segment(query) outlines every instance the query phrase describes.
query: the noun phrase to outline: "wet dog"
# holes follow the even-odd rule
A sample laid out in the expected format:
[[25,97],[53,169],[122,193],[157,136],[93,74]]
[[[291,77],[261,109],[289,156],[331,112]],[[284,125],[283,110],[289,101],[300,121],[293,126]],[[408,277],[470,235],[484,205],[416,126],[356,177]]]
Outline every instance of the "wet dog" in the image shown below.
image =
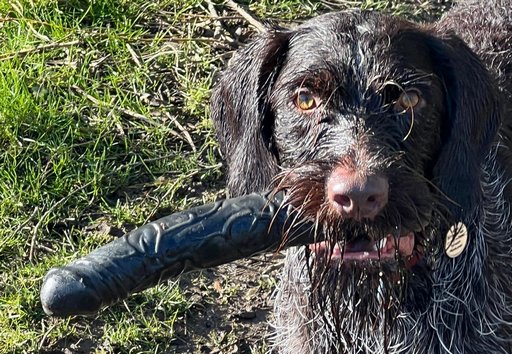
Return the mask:
[[285,191],[288,203],[297,209],[304,220],[312,221],[324,241],[288,251],[275,304],[274,350],[284,353],[512,353],[512,246],[511,191],[512,165],[510,124],[512,120],[512,7],[509,0],[469,1],[460,3],[435,24],[421,25],[373,12],[354,11],[325,14],[310,20],[292,30],[274,27],[237,52],[215,86],[211,103],[212,116],[228,170],[228,187],[233,196],[270,189]]

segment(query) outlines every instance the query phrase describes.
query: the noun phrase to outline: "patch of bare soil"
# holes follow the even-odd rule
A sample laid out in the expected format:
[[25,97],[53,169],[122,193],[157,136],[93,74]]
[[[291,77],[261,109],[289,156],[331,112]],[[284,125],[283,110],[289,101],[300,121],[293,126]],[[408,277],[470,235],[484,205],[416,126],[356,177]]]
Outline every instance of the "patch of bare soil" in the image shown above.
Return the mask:
[[175,328],[176,335],[173,341],[177,353],[263,353],[267,351],[267,339],[272,306],[272,296],[284,256],[277,254],[242,260],[213,269],[202,271],[200,275],[193,273],[182,276],[180,286],[184,294],[193,304],[184,317],[178,321]]

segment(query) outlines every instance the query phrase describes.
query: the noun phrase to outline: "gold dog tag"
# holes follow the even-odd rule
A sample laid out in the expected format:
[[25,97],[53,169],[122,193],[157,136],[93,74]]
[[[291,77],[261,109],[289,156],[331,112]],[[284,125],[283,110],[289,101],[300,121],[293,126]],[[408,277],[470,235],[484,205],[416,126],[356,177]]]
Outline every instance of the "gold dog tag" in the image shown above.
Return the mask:
[[459,222],[456,224],[451,226],[447,233],[445,243],[445,251],[447,255],[451,258],[455,258],[459,256],[464,250],[467,244],[468,238],[468,232],[466,227],[464,223]]

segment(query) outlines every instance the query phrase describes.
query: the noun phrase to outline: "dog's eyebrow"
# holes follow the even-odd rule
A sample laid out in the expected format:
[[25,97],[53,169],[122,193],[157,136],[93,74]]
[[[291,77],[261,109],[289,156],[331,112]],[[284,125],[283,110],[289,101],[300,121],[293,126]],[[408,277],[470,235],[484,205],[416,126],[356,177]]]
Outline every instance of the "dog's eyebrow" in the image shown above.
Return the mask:
[[333,89],[336,86],[334,73],[330,70],[324,67],[318,68],[311,67],[304,70],[301,70],[285,78],[283,82],[283,86],[289,89],[293,89],[297,87],[307,87],[314,90],[329,91]]

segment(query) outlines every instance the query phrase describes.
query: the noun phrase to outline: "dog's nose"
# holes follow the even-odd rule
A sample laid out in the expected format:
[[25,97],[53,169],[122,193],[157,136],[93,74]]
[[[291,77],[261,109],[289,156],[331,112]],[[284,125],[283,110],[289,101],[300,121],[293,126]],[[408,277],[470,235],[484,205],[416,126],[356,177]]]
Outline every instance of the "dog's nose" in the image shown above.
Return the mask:
[[366,218],[371,219],[375,218],[388,202],[389,186],[388,179],[382,175],[374,174],[366,176],[361,176],[356,172],[348,170],[342,167],[337,167],[331,174],[327,181],[327,196],[332,205],[343,217],[352,218],[359,221]]

